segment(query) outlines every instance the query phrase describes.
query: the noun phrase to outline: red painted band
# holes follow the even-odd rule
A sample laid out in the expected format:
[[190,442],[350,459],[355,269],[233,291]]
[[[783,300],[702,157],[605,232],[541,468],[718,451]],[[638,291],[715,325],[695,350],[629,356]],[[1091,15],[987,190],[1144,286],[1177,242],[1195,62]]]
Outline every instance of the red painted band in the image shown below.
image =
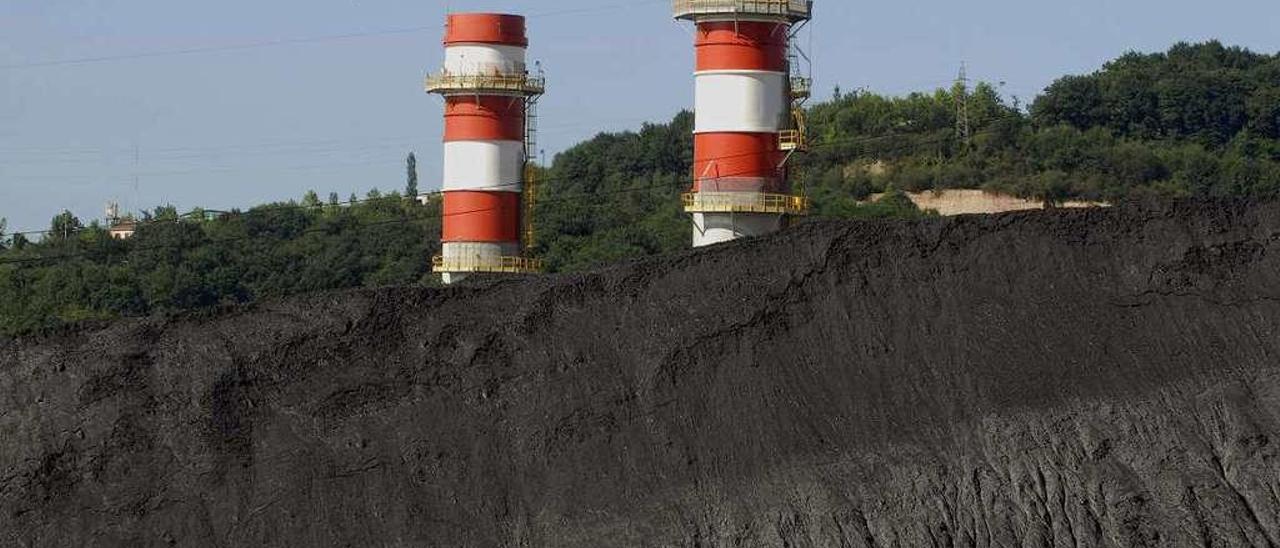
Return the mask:
[[442,242],[477,242],[486,243],[519,242],[521,214],[520,207],[521,193],[505,192],[448,191],[443,194],[443,223]]
[[445,114],[444,141],[481,140],[495,140],[522,141],[524,137],[524,122],[523,101],[519,98],[500,96],[453,96],[446,99]]
[[788,26],[780,23],[746,22],[708,22],[699,24],[695,44],[697,52],[696,71],[719,70],[756,70],[782,72],[787,71],[787,57]]
[[[786,153],[779,150],[779,136],[775,133],[701,133],[694,136],[694,190],[701,190],[707,180],[718,180],[735,186],[739,183],[756,186],[763,190],[774,191],[785,174],[781,166]],[[749,181],[761,179],[770,182],[763,184]]]
[[524,16],[486,13],[461,13],[448,15],[446,33],[443,41],[446,45],[458,43],[479,43],[528,47],[525,20]]

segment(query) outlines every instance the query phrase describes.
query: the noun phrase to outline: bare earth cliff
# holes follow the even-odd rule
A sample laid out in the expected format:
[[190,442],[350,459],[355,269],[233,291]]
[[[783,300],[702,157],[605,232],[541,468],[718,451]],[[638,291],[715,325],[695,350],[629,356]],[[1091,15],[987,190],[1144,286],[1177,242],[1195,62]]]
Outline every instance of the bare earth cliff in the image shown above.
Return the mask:
[[415,546],[975,546],[979,547],[1280,546],[1280,203],[1209,202],[1154,208],[1035,212],[906,223],[810,223],[772,237],[628,264],[589,274],[488,282],[450,290],[398,289],[329,293],[175,320],[134,320],[0,343],[0,546],[25,546]]

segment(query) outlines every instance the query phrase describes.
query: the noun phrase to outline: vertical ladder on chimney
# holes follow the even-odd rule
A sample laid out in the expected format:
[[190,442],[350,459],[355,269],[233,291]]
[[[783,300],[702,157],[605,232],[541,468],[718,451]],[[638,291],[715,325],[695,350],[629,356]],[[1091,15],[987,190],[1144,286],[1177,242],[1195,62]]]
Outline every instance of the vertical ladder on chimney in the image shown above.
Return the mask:
[[534,223],[534,210],[537,188],[538,167],[536,163],[537,155],[537,140],[538,118],[537,110],[538,96],[533,96],[525,100],[525,124],[524,145],[525,167],[524,172],[522,224],[523,234],[523,249],[525,257],[531,257],[535,243]]
[[[782,149],[787,151],[787,156],[783,162],[784,166],[794,153],[805,151],[808,144],[805,114],[805,105],[812,93],[812,64],[806,52],[796,43],[799,31],[804,25],[797,28],[793,28],[788,36],[787,59],[788,100],[790,104],[790,115],[787,129],[783,131]],[[804,196],[805,190],[802,184],[798,184],[791,190],[798,196]]]

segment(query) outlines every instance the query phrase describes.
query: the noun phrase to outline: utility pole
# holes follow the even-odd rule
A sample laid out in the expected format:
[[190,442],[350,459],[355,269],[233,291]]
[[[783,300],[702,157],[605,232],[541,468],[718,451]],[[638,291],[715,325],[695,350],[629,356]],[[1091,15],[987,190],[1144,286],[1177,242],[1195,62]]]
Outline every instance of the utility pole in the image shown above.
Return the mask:
[[139,140],[136,136],[134,140],[133,177],[133,194],[134,202],[133,207],[136,212],[142,209],[139,186],[140,152],[140,147]]
[[971,130],[967,97],[969,80],[967,76],[967,68],[966,63],[962,61],[953,92],[955,97],[956,113],[956,136],[959,144],[965,149],[969,148],[971,141]]

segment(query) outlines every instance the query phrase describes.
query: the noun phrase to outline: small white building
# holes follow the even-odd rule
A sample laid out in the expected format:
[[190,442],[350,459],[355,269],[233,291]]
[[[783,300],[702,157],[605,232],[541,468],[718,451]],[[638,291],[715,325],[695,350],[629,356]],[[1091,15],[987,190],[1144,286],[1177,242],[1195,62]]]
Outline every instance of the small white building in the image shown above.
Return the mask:
[[137,221],[130,219],[117,219],[112,220],[108,232],[113,239],[127,239],[131,237],[135,234],[137,227]]

